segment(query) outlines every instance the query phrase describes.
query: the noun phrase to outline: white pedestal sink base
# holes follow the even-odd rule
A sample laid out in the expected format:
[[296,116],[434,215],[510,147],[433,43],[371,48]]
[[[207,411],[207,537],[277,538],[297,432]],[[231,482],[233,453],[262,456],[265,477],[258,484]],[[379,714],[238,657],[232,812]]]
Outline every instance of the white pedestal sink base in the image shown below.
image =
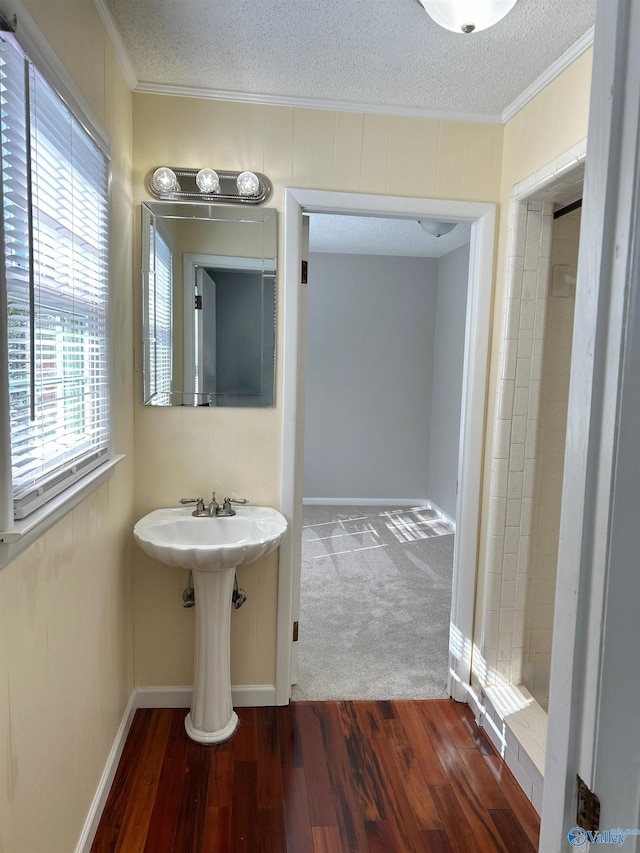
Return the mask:
[[185,720],[185,729],[189,737],[198,742],[208,744],[221,742],[230,738],[236,729],[238,718],[232,707],[230,672],[230,624],[235,567],[221,571],[205,571],[193,570],[196,628],[193,696],[190,713]]
[[166,564],[192,570],[194,578],[196,619],[194,682],[191,710],[185,721],[185,729],[190,738],[204,744],[218,743],[231,738],[239,721],[232,707],[230,673],[230,628],[233,586],[236,566],[251,563],[272,553],[279,545],[287,530],[287,520],[277,511],[268,507],[241,506],[235,515],[227,517],[195,517],[188,508],[168,508],[151,511],[135,524],[133,532],[137,543],[149,556]]
[[210,744],[221,743],[231,738],[237,728],[238,722],[238,716],[233,710],[231,719],[225,727],[215,732],[207,732],[194,728],[191,718],[191,712],[185,718],[185,731],[190,739],[203,744]]

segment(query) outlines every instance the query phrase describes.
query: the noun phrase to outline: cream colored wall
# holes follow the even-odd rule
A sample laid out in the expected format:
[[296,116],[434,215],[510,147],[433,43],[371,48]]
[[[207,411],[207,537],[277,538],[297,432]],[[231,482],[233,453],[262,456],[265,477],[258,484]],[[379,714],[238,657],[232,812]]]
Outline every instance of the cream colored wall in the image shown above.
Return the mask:
[[[496,414],[496,390],[505,296],[505,261],[507,254],[510,195],[514,185],[528,178],[587,137],[591,76],[592,50],[588,50],[505,125],[502,164],[498,249],[493,302],[493,323],[487,411],[487,424],[494,424]],[[483,491],[474,644],[477,648],[482,647],[485,578],[489,508],[489,476],[493,436],[492,429],[488,429],[485,436],[485,475],[483,481]]]
[[0,832],[0,850],[4,853],[67,853],[74,850],[130,694],[132,682],[132,647],[127,604],[129,585],[127,567],[133,501],[133,465],[131,271],[131,97],[90,0],[65,0],[64,5],[46,0],[27,0],[26,5],[112,136],[113,169],[114,315],[115,386],[117,390],[115,413],[116,451],[128,455],[108,482],[61,521],[26,552],[0,572]]
[[[267,174],[275,186],[268,205],[283,211],[285,186],[405,196],[499,201],[503,126],[267,106],[138,94],[134,98],[134,191],[138,202],[146,197],[143,182],[148,169],[161,164],[191,167],[207,165],[234,170],[249,168]],[[279,506],[280,478],[282,339],[282,278],[280,274],[277,404],[274,409],[251,410],[161,409],[136,405],[136,512],[139,516],[160,505],[174,505],[181,496],[217,491],[248,497],[253,502]],[[136,550],[134,554],[136,683],[140,685],[191,684],[194,612],[180,607],[187,574],[155,563]],[[241,570],[238,578],[250,597],[242,609],[232,613],[232,683],[237,684],[274,684],[277,575],[276,555],[261,563]],[[136,375],[136,398],[140,398],[141,377]],[[284,255],[280,220],[280,259]]]

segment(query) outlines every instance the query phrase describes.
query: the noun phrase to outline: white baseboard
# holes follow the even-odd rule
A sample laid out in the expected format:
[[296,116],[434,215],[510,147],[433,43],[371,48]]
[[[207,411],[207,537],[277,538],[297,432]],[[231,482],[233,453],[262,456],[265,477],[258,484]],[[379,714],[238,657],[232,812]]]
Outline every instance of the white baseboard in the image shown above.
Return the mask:
[[439,516],[453,528],[453,533],[457,532],[456,531],[456,521],[453,519],[446,513],[436,504],[433,501],[429,500],[426,503],[432,511],[436,512]]
[[403,499],[395,498],[322,498],[307,497],[303,498],[303,505],[365,506],[429,506],[430,502],[426,499],[422,498]]
[[[105,806],[136,710],[140,708],[188,708],[191,702],[192,686],[151,686],[149,687],[134,687],[130,696],[82,830],[75,853],[89,853]],[[235,707],[267,707],[276,705],[276,692],[274,684],[232,686],[232,702]]]
[[107,798],[121,757],[137,706],[136,701],[136,691],[134,688],[131,693],[96,791],[93,799],[76,848],[76,853],[89,853],[100,821]]
[[[539,748],[534,751],[527,737],[528,730],[532,731],[539,727],[539,717],[546,714],[534,700],[518,713],[503,715],[484,689],[479,696],[469,687],[467,701],[473,711],[477,721],[484,729],[515,778],[518,784],[537,812],[541,816],[544,784],[544,776],[539,759]],[[510,687],[514,694],[523,693],[528,703],[530,695],[521,687]],[[517,716],[524,716],[524,726],[520,721],[516,722]]]
[[[135,688],[137,696],[136,708],[189,708],[191,703],[192,686],[145,686]],[[265,684],[258,685],[246,685],[232,686],[232,703],[234,707],[260,707],[275,706],[275,685]]]
[[434,511],[446,522],[452,526],[454,534],[456,527],[456,522],[436,504],[431,500],[424,498],[401,499],[397,498],[328,498],[307,497],[303,498],[303,505],[314,506],[391,506],[414,507],[425,507]]

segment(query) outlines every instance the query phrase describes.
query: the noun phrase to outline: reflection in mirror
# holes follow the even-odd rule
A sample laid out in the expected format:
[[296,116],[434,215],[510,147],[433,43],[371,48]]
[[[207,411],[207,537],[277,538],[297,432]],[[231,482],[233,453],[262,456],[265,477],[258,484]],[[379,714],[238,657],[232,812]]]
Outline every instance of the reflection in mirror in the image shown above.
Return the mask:
[[222,207],[197,203],[151,202],[142,204],[143,361],[143,403],[150,405],[265,407],[274,405],[277,213],[274,209]]

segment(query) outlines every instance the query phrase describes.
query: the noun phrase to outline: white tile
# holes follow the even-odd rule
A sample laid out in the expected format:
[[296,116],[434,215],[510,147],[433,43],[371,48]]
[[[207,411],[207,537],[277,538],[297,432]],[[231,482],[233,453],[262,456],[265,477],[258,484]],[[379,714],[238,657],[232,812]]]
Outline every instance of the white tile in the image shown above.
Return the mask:
[[512,607],[500,607],[499,630],[500,634],[512,633],[513,625],[514,611]]
[[499,419],[496,423],[496,427],[494,439],[494,454],[496,458],[509,458],[509,452],[510,442],[511,420]]
[[515,605],[516,591],[516,581],[507,581],[503,580],[502,584],[501,599],[501,608],[508,608],[513,609]]
[[511,423],[511,444],[524,444],[526,440],[527,428],[527,420],[523,415],[512,416]]
[[534,329],[536,313],[536,299],[527,299],[523,298],[521,301],[519,327],[521,329]]
[[512,340],[517,339],[519,331],[521,300],[519,296],[515,297],[505,300],[505,311],[506,315],[505,324],[505,328],[506,338]]
[[508,481],[507,498],[514,500],[518,500],[522,498],[523,485],[524,479],[524,473],[521,471],[510,471]]
[[493,496],[507,498],[508,478],[508,458],[494,458],[492,465],[492,476],[491,487]]
[[526,797],[531,800],[533,788],[532,782],[526,774],[519,763],[517,754],[508,748],[505,751],[504,759],[523,791]]
[[511,418],[513,411],[513,404],[515,384],[513,380],[503,379],[498,382],[498,417],[505,419]]
[[501,374],[501,378],[505,380],[513,380],[516,378],[517,360],[517,340],[514,338],[508,338],[503,343],[503,356]]
[[505,529],[506,511],[506,499],[494,497],[490,499],[489,516],[489,533],[493,535],[501,535]]
[[517,352],[518,358],[529,357],[531,356],[533,345],[533,329],[520,329],[518,337],[518,343]]
[[521,500],[517,499],[507,499],[506,524],[510,526],[519,526],[521,519]]
[[536,461],[534,452],[534,456],[525,458],[524,467],[523,492],[523,497],[534,499],[535,493]]
[[525,462],[525,445],[521,444],[512,444],[510,449],[509,464],[509,471],[523,471]]
[[485,605],[487,610],[498,613],[500,608],[502,578],[501,574],[494,572],[487,572],[486,578],[485,591],[486,600]]
[[519,546],[520,532],[518,527],[506,527],[504,534],[504,550],[505,554],[512,554],[517,555]]
[[504,536],[492,534],[488,536],[486,557],[487,559],[487,569],[489,573],[500,573],[501,571],[504,549]]
[[534,786],[532,792],[531,802],[534,808],[540,817],[542,815],[543,797],[543,793]]
[[531,544],[531,536],[521,536],[520,537],[518,552],[518,564],[519,572],[522,572],[525,566],[528,566]]
[[538,275],[537,271],[532,270],[523,271],[522,282],[522,290],[521,297],[524,299],[536,299],[537,289]]
[[528,386],[521,386],[523,387],[514,388],[514,394],[512,415],[516,416],[527,415],[528,411],[529,390]]

